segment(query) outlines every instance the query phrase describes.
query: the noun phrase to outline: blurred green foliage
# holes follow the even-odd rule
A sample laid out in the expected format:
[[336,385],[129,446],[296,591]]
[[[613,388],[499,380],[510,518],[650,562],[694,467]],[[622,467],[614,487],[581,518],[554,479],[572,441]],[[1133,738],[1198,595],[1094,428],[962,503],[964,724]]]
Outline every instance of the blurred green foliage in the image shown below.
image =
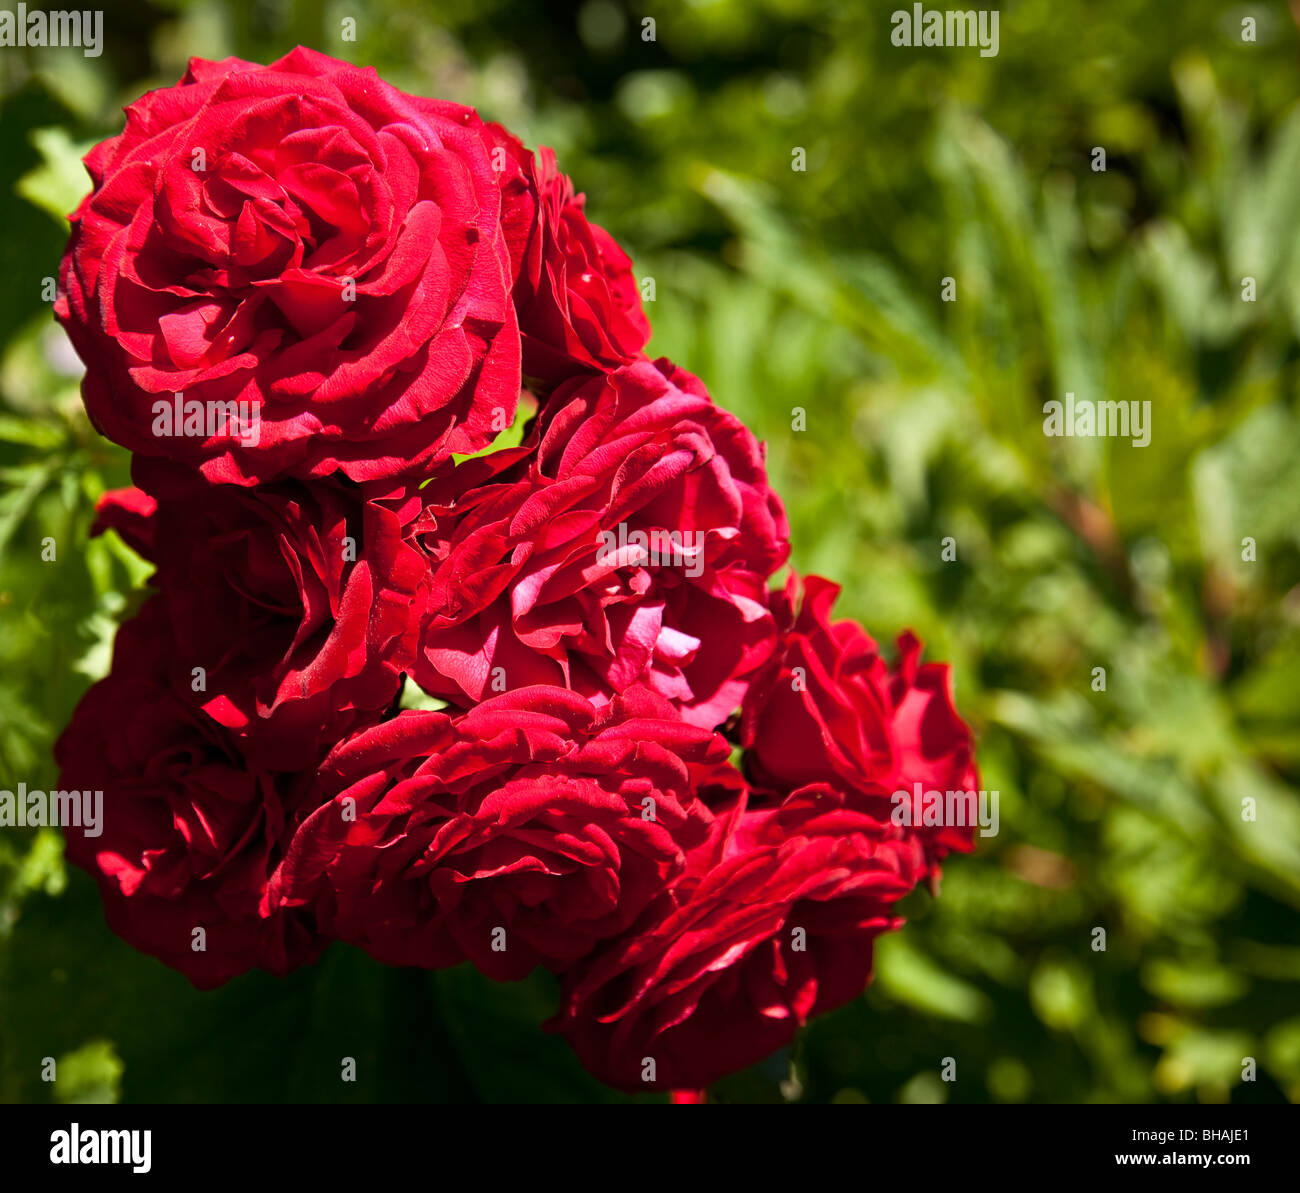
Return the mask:
[[[795,566],[842,582],[841,608],[885,642],[909,624],[955,668],[959,706],[977,728],[985,786],[1001,793],[1001,834],[946,867],[941,898],[911,896],[908,927],[879,947],[877,981],[864,998],[813,1025],[791,1051],[720,1085],[717,1099],[763,1101],[1300,1101],[1300,201],[1297,29],[1284,5],[1010,0],[1001,7],[1000,55],[890,45],[892,3],[785,0],[590,0],[579,6],[518,0],[153,1],[106,8],[104,55],[0,49],[0,781],[52,784],[51,745],[83,687],[106,670],[112,635],[145,571],[115,537],[85,541],[94,499],[127,479],[125,454],[92,433],[78,404],[76,367],[42,296],[85,182],[77,156],[120,127],[119,105],[179,77],[190,54],[271,61],[298,42],[377,68],[398,87],[472,103],[534,144],[547,143],[655,287],[653,347],[694,371],[767,442],[773,479],[791,509]],[[385,971],[343,946],[284,982],[255,974],[205,995],[108,934],[90,881],[64,869],[55,832],[0,833],[0,1100],[561,1100],[612,1100],[538,1024],[552,1009],[547,979],[495,988],[469,974]],[[1042,404],[1069,391],[1084,399],[1150,401],[1152,441],[1045,437]],[[360,1081],[339,1083],[342,1055],[358,1058]],[[59,1082],[41,1083],[44,1056],[59,1058]]]

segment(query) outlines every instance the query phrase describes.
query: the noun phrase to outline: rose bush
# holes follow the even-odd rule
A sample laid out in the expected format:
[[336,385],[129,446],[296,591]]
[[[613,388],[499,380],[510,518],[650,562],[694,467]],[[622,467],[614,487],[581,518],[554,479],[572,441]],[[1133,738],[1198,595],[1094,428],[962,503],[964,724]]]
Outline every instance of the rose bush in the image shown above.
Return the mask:
[[[695,1090],[788,1044],[801,1024],[859,995],[871,976],[874,939],[900,923],[894,906],[953,851],[973,848],[973,823],[899,821],[896,792],[977,787],[971,734],[953,707],[948,668],[920,661],[920,642],[904,634],[892,667],[859,625],[830,620],[837,586],[817,577],[768,588],[790,554],[789,527],[758,440],[687,371],[643,354],[650,332],[628,256],[594,223],[548,149],[535,154],[467,107],[400,94],[368,72],[300,48],[271,66],[195,60],[183,81],[131,104],[125,130],[87,157],[94,189],[75,214],[56,311],[88,366],[82,394],[94,424],[133,451],[132,488],[105,494],[93,532],[111,529],[155,567],[144,609],[120,629],[109,675],[88,691],[56,749],[65,788],[104,792],[103,836],[68,828],[68,858],[97,879],[113,930],[207,988],[257,966],[282,974],[339,939],[390,965],[442,968],[468,961],[494,980],[520,979],[539,966],[560,975],[563,1001],[553,1024],[591,1071],[618,1088]],[[484,451],[515,416],[522,383],[535,410],[518,446]]]

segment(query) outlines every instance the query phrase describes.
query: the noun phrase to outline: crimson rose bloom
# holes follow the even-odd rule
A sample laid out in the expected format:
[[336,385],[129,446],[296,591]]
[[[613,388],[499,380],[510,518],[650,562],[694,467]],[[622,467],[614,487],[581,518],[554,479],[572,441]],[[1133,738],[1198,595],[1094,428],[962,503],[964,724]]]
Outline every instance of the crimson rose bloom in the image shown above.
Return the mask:
[[[512,417],[520,386],[520,344],[512,305],[510,256],[501,228],[501,193],[476,114],[469,107],[404,95],[365,70],[300,47],[267,68],[236,59],[193,62],[179,85],[149,93],[128,107],[125,132],[97,146],[85,159],[94,189],[75,213],[55,310],[88,368],[82,393],[91,418],[106,436],[141,454],[185,459],[212,480],[252,485],[283,474],[323,476],[337,469],[358,480],[417,471],[430,462],[483,448]],[[175,392],[209,409],[202,434],[183,434],[158,417]],[[240,403],[245,424],[236,432],[215,414],[219,403]]]
[[322,945],[303,913],[270,909],[264,902],[266,886],[311,786],[303,779],[250,766],[233,735],[177,693],[167,676],[172,645],[160,597],[153,599],[117,632],[112,671],[86,693],[55,748],[61,789],[104,792],[99,836],[90,836],[84,828],[64,827],[67,858],[97,879],[110,928],[127,942],[183,973],[198,988],[209,989],[257,965],[278,974],[314,959]]
[[515,278],[514,297],[523,344],[524,373],[531,386],[544,392],[578,372],[617,368],[638,359],[651,333],[629,258],[605,230],[589,222],[584,213],[585,196],[576,194],[570,179],[559,171],[553,151],[543,146],[535,156],[498,124],[482,126],[501,176],[504,227]]
[[625,929],[684,867],[684,849],[702,840],[709,813],[693,799],[696,775],[725,763],[728,747],[720,737],[680,722],[667,702],[645,689],[633,689],[598,714],[584,698],[558,687],[535,687],[497,697],[456,718],[439,712],[407,711],[338,745],[318,771],[321,805],[296,836],[273,884],[273,897],[281,907],[315,906],[323,928],[389,964],[440,968],[469,959],[488,976],[504,981],[523,977],[539,963],[560,970],[589,952],[596,943]]
[[924,874],[925,860],[918,839],[877,816],[869,798],[818,784],[799,789],[774,808],[750,809],[744,794],[719,807],[707,841],[689,852],[686,869],[668,900],[652,907],[628,933],[567,974],[560,1016],[549,1026],[563,1032],[586,1067],[606,1083],[630,1091],[672,1088],[698,1089],[756,1062],[788,1043],[808,1018],[836,1007],[859,995],[871,977],[873,938],[900,923],[890,909]]
[[[376,718],[400,693],[401,674],[413,660],[419,616],[429,584],[427,564],[403,538],[395,514],[378,504],[363,501],[345,483],[285,480],[253,489],[208,484],[182,466],[137,457],[133,474],[142,488],[109,493],[101,502],[98,529],[113,527],[158,569],[152,579],[170,615],[175,681],[213,719],[239,739],[251,759],[275,767],[313,766],[347,730]],[[199,684],[193,668],[203,668]]]
[[642,681],[675,702],[688,722],[713,729],[738,707],[752,673],[769,657],[776,637],[765,580],[788,556],[788,527],[782,505],[768,484],[761,447],[740,421],[711,402],[699,380],[664,360],[633,365],[602,376],[567,383],[554,392],[523,447],[470,460],[418,491],[423,510],[414,523],[415,536],[432,561],[433,589],[414,676],[425,690],[459,701],[482,699],[495,691],[542,683],[564,685],[600,703]]
[[830,613],[840,587],[816,575],[804,579],[802,603],[797,609],[799,584],[793,574],[783,593],[774,595],[773,608],[782,630],[778,651],[747,693],[741,726],[747,773],[756,786],[772,792],[787,792],[812,782],[873,796],[882,818],[894,814],[893,794],[903,790],[914,798],[904,806],[933,863],[952,850],[968,852],[974,848],[974,815],[964,824],[919,824],[914,791],[974,791],[980,787],[970,731],[952,702],[950,667],[941,663],[920,664],[921,642],[909,632],[898,639],[898,663],[891,669],[881,657],[875,642],[853,621],[830,622]]

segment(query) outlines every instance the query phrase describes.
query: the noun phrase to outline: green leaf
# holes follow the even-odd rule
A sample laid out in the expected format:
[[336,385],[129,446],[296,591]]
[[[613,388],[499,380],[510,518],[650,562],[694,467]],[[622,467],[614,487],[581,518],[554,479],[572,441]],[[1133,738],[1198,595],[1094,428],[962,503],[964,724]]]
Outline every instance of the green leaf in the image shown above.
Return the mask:
[[94,145],[94,141],[75,143],[63,128],[35,128],[30,134],[30,140],[42,158],[42,164],[24,175],[17,183],[18,194],[61,221],[77,207],[81,200],[90,190],[90,180],[81,160]]

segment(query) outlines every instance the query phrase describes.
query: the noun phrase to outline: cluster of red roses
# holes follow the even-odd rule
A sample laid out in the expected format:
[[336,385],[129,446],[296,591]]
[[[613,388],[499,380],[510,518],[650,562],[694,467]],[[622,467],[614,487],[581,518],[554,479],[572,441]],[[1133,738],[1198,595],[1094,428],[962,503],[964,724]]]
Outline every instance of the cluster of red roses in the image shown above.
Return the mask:
[[[593,223],[548,150],[536,155],[467,107],[401,94],[367,71],[300,48],[272,66],[195,60],[183,81],[130,105],[125,130],[87,156],[94,190],[75,214],[56,311],[88,367],[83,398],[97,427],[134,452],[133,488],[106,496],[99,518],[157,567],[146,603],[118,634],[111,673],[88,692],[56,749],[64,788],[105,790],[102,836],[68,830],[68,856],[98,879],[112,928],[207,988],[257,965],[281,974],[342,939],[391,964],[442,968],[469,960],[492,979],[518,979],[540,964],[563,977],[563,1002],[555,1023],[595,1074],[624,1089],[700,1087],[788,1042],[800,1023],[859,994],[870,976],[873,937],[897,923],[892,904],[972,840],[968,829],[896,825],[890,795],[917,782],[939,789],[977,786],[969,732],[951,705],[947,668],[919,662],[920,643],[905,636],[892,669],[859,627],[828,619],[837,588],[818,577],[768,588],[789,553],[787,521],[754,436],[681,368],[643,355],[649,329],[627,256]],[[257,434],[181,426],[159,435],[156,413],[178,394],[201,410],[253,409]],[[520,446],[482,452],[513,419],[522,394],[538,404]],[[446,711],[398,708],[408,677]],[[677,555],[654,567],[644,544],[670,537]]]

